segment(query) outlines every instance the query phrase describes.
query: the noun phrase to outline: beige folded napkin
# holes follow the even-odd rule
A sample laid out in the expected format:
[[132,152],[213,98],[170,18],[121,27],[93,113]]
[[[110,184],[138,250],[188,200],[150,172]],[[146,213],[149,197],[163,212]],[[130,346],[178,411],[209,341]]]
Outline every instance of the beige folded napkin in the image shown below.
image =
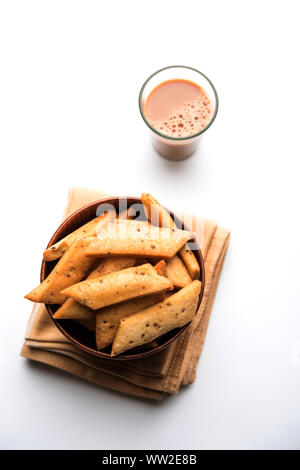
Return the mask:
[[[28,325],[21,355],[27,358],[50,365],[105,387],[136,396],[159,400],[167,393],[172,394],[177,393],[181,385],[191,384],[195,379],[196,368],[204,342],[212,307],[230,236],[229,232],[210,220],[197,218],[193,217],[191,230],[198,230],[195,234],[202,251],[205,262],[205,274],[206,278],[204,296],[199,310],[194,320],[185,333],[162,352],[144,359],[125,361],[112,361],[95,357],[81,351],[65,338],[51,320],[44,306],[35,303]],[[79,188],[75,188],[70,191],[68,204],[65,213],[66,217],[81,207],[93,201],[106,197],[105,193]]]

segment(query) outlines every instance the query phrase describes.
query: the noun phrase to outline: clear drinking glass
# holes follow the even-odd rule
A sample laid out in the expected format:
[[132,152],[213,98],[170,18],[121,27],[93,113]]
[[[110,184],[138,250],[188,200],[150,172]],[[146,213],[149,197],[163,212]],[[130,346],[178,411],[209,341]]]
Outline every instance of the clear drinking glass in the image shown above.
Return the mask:
[[[154,147],[159,154],[164,157],[171,160],[181,160],[187,158],[195,152],[198,146],[200,137],[212,124],[216,117],[218,109],[218,96],[215,88],[212,82],[201,72],[191,67],[178,65],[180,66],[169,66],[161,69],[152,74],[144,83],[140,91],[139,98],[139,108],[143,119],[151,131]],[[172,137],[159,132],[158,130],[151,126],[144,113],[144,107],[149,95],[155,87],[164,82],[173,79],[181,79],[193,82],[200,86],[207,94],[211,103],[211,118],[207,125],[200,131],[191,136],[179,137]]]

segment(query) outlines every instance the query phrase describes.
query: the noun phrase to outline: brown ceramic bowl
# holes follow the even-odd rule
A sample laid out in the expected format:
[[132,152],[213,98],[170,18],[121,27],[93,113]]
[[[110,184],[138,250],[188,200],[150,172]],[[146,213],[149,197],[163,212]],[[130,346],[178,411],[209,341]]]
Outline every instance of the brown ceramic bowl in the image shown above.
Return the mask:
[[[53,322],[66,338],[83,351],[103,359],[116,360],[127,360],[144,358],[157,353],[164,349],[185,332],[189,324],[171,331],[157,339],[158,346],[150,350],[145,348],[137,348],[112,358],[110,354],[111,347],[98,351],[96,347],[95,338],[95,334],[72,320],[57,320],[52,317],[59,306],[47,304],[45,306]],[[89,204],[74,213],[64,221],[56,231],[49,242],[47,247],[49,247],[96,216],[97,207],[101,204],[112,204],[118,213],[120,204],[126,201],[129,208],[133,204],[141,204],[141,199],[132,197],[128,198],[117,197],[99,200]],[[196,247],[193,251],[199,263],[201,271],[200,279],[202,286],[197,309],[199,309],[202,300],[204,288],[204,264],[202,254],[198,245],[194,238],[193,241]],[[47,277],[58,261],[50,262],[43,260],[41,268],[41,282]],[[170,211],[170,214],[177,225],[181,227],[179,219]],[[188,230],[188,226],[183,228]]]

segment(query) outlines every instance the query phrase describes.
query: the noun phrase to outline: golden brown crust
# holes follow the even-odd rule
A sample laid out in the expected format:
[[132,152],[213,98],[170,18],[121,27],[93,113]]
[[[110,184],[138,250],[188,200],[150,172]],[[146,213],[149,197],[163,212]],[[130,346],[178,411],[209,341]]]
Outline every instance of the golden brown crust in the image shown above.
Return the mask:
[[176,226],[168,211],[149,193],[142,193],[141,198],[142,202],[146,209],[145,211],[149,222],[160,227],[170,228],[171,229],[176,228]]
[[132,256],[165,259],[171,259],[189,239],[192,238],[192,233],[188,231],[155,227],[146,222],[128,221],[120,221],[114,223],[109,223],[93,241],[87,251],[87,255],[100,256],[100,257],[112,255],[116,256]]
[[[84,305],[69,297],[62,305],[54,314],[54,318],[59,319],[67,319],[90,320],[96,314],[91,309]],[[117,258],[106,258],[101,261],[98,265],[89,275],[86,279],[94,279],[97,277],[124,269],[135,265],[136,259],[132,257],[119,257]]]
[[112,347],[112,356],[115,356],[127,350],[152,341],[171,330],[183,326],[192,320],[195,314],[201,287],[201,282],[196,280],[187,286],[163,301],[145,309],[140,312],[121,320]]
[[179,254],[183,261],[189,273],[193,280],[199,280],[200,276],[200,267],[196,258],[192,251],[189,249],[187,245],[185,245],[180,249]]
[[46,261],[52,261],[60,258],[70,247],[75,240],[79,239],[84,239],[88,237],[95,237],[98,232],[108,223],[114,219],[115,215],[112,211],[104,214],[93,219],[87,223],[71,233],[44,251],[43,256]]
[[166,263],[164,260],[160,260],[156,265],[155,263],[154,269],[156,270],[157,274],[161,275],[159,276],[163,276],[165,275],[165,271]]
[[[176,225],[168,212],[154,197],[147,193],[143,193],[141,198],[149,221],[132,220],[135,216],[134,211],[126,210],[118,215],[113,211],[95,218],[62,239],[44,252],[45,261],[51,261],[60,259],[48,277],[35,289],[25,296],[30,300],[43,303],[62,304],[53,317],[57,319],[71,319],[96,334],[96,343],[99,350],[104,348],[113,342],[112,357],[130,349],[141,350],[158,346],[155,339],[173,329],[182,326],[191,321],[194,316],[201,287],[200,276],[200,268],[196,258],[186,243],[194,236],[191,232],[177,229]],[[97,258],[102,258],[101,262],[96,262]],[[174,294],[173,288],[180,290]]]
[[84,320],[91,320],[95,313],[89,308],[77,302],[73,298],[68,298],[58,309],[53,316],[56,319],[63,319]]
[[128,256],[122,257],[108,257],[101,260],[96,268],[92,272],[87,279],[94,279],[97,277],[115,272],[134,266],[136,263],[136,257]]
[[77,239],[72,245],[68,251],[63,255],[49,275],[40,285],[25,296],[29,300],[39,303],[58,304],[62,304],[67,298],[60,292],[64,289],[80,281],[86,274],[94,262],[94,259],[86,256],[85,252],[90,242],[86,239]]
[[192,279],[184,264],[180,258],[176,254],[173,258],[166,263],[165,272],[166,277],[169,279],[176,288],[182,288],[186,286],[192,282]]
[[149,294],[162,292],[173,289],[172,283],[163,276],[159,276],[153,267],[149,264],[126,269],[90,280],[88,279],[77,284],[73,285],[62,291],[62,294],[73,298],[84,305],[94,310],[110,305]]
[[[141,197],[142,202],[146,208],[146,212],[148,215],[148,220],[153,223],[157,223],[161,227],[165,227],[176,228],[176,226],[168,211],[151,195],[147,193],[143,193]],[[178,251],[192,279],[200,279],[200,269],[197,261],[194,255],[186,244]],[[183,287],[189,283],[187,275],[182,266],[179,266],[179,263],[176,259],[176,262],[172,261],[167,264],[167,270],[168,274],[167,276],[173,283],[177,287]],[[182,274],[182,280],[180,280],[179,270]]]
[[96,312],[96,343],[99,350],[106,347],[112,343],[120,320],[141,310],[147,307],[163,300],[164,294],[155,294],[136,299],[130,300],[121,304],[113,305],[102,309]]

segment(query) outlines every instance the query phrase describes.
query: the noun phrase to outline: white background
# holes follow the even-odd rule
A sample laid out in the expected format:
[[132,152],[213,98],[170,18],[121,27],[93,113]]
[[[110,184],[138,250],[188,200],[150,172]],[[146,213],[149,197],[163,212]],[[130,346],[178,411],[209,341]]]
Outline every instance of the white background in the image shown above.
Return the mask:
[[[78,448],[117,449],[160,448],[164,449],[293,448],[300,447],[299,184],[299,111],[300,100],[299,37],[298,1],[147,1],[9,1],[0,2],[0,87],[1,217],[0,448]],[[122,195],[138,195],[143,191],[150,192],[169,208],[197,213],[215,220],[233,232],[195,383],[174,396],[155,404],[121,395],[85,382],[48,367],[33,364],[19,356],[31,304],[22,297],[38,283],[42,251],[60,222],[69,186],[85,186]],[[219,92],[220,108],[216,121],[204,137],[200,151],[186,162],[174,163],[163,160],[152,151],[147,130],[139,114],[137,103],[139,88],[148,75],[161,67],[173,64],[193,65],[209,76]]]

